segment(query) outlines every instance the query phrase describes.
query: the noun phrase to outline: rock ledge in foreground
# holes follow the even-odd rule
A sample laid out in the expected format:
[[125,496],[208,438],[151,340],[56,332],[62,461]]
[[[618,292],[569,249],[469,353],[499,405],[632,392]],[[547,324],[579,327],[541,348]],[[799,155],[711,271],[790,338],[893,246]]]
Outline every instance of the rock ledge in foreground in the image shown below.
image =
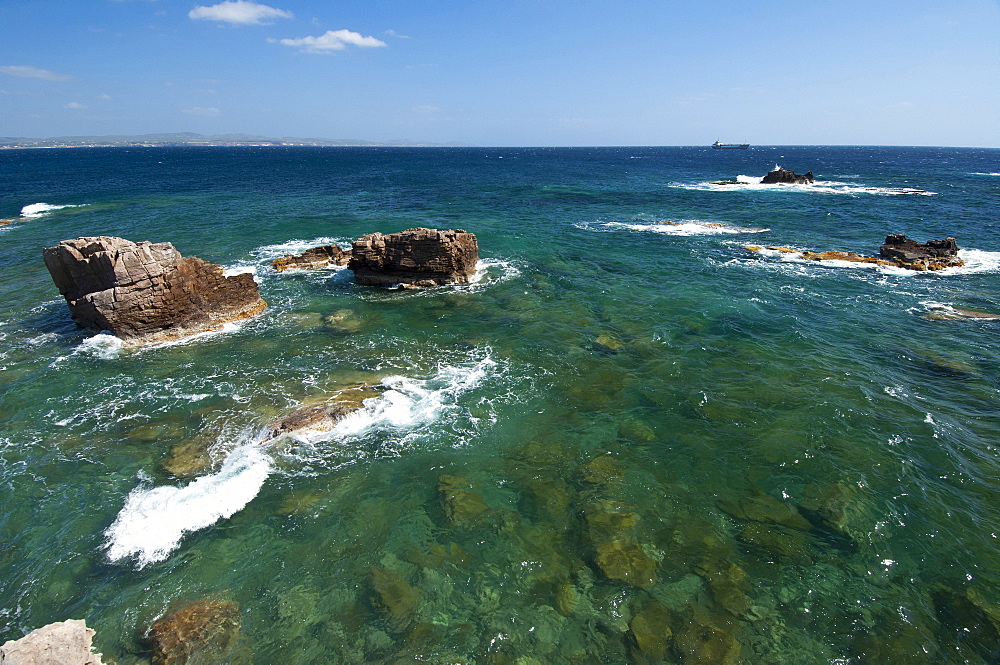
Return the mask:
[[50,624],[37,629],[20,639],[9,641],[0,646],[0,662],[4,665],[102,665],[101,654],[92,653],[91,641],[95,631],[86,627],[85,620],[69,620]]
[[478,243],[475,235],[460,229],[450,230],[439,230],[424,228],[416,228],[393,234],[371,233],[353,242],[352,256],[348,268],[354,272],[355,280],[358,284],[388,286],[400,284],[406,286],[432,286],[456,283],[468,283],[475,272],[478,259]]
[[132,242],[118,237],[101,236],[77,238],[43,250],[43,258],[55,284],[66,299],[73,319],[79,326],[96,331],[107,330],[132,344],[171,340],[193,334],[221,329],[223,324],[255,316],[266,307],[251,274],[225,276],[222,267],[194,257],[184,257],[169,243]]

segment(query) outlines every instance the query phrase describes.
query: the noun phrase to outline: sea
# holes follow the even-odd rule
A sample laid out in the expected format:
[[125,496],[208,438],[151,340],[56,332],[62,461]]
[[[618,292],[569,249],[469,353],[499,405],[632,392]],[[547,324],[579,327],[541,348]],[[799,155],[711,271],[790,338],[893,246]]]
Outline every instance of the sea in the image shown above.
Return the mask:
[[[157,619],[200,603],[230,617],[187,661],[191,663],[678,664],[998,663],[1000,649],[1000,149],[802,146],[715,150],[707,146],[594,148],[163,147],[2,150],[0,154],[0,384],[0,643],[54,621],[85,618],[107,663],[150,663],[149,629]],[[182,253],[253,275],[269,307],[253,320],[173,343],[127,348],[113,335],[78,329],[42,261],[41,250],[66,239],[101,235],[172,244]],[[356,286],[347,268],[277,273],[270,261],[315,246],[417,227],[467,230],[478,238],[480,258],[472,283],[421,289]],[[934,272],[803,258],[802,249],[876,255],[887,233],[925,241],[954,236],[965,265]],[[273,419],[360,385],[373,395],[331,431],[265,442],[260,432]],[[816,176],[812,185],[760,185],[775,165]]]

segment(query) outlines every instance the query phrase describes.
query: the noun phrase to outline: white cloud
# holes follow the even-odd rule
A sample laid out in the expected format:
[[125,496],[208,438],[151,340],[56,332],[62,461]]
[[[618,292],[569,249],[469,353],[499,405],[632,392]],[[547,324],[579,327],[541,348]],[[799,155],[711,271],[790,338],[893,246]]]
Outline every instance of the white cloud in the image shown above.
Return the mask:
[[56,73],[51,71],[31,66],[24,65],[22,66],[0,66],[0,74],[4,74],[24,78],[34,78],[53,81],[64,81],[73,80],[73,77]]
[[190,115],[206,117],[210,117],[219,116],[221,113],[220,109],[215,107],[204,107],[196,106],[182,109],[182,112]]
[[312,53],[325,53],[339,50],[343,50],[349,46],[366,47],[386,47],[386,43],[374,37],[368,36],[363,36],[359,33],[343,29],[334,31],[329,31],[319,36],[311,36],[295,39],[267,39],[271,43],[279,43],[286,46],[299,47],[305,52]]
[[399,34],[394,29],[386,30],[384,34],[399,39],[409,39],[410,37],[406,35]]
[[66,104],[64,108],[77,110],[78,109],[84,109],[88,108],[87,106],[82,104],[78,102],[71,102]]
[[256,3],[245,0],[227,0],[218,4],[210,6],[197,6],[189,12],[189,18],[196,20],[205,20],[230,23],[237,25],[259,25],[268,23],[269,19],[282,18],[293,18],[293,14],[287,11]]

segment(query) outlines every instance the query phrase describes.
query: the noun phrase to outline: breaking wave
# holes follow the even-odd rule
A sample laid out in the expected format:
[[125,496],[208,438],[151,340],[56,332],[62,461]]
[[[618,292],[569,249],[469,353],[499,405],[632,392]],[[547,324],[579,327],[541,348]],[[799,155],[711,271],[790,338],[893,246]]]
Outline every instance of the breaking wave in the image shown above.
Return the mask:
[[740,227],[716,222],[710,222],[699,220],[662,221],[639,221],[621,222],[615,221],[596,224],[579,224],[578,227],[588,230],[611,231],[623,229],[640,232],[650,232],[675,236],[697,236],[730,235],[767,232],[767,228]]
[[399,454],[402,449],[420,439],[427,426],[453,416],[459,409],[459,397],[479,386],[496,373],[497,363],[487,356],[467,364],[441,366],[431,378],[419,379],[398,375],[385,378],[382,383],[387,389],[383,394],[365,401],[363,408],[347,416],[329,433],[305,432],[292,438],[297,445],[291,450],[281,452],[260,443],[264,438],[261,433],[251,442],[240,445],[230,452],[217,472],[197,479],[184,486],[149,486],[144,482],[129,494],[121,511],[105,533],[108,559],[114,562],[132,558],[138,568],[166,559],[180,544],[185,535],[211,526],[236,514],[254,499],[276,467],[275,459],[278,455],[294,468],[282,469],[286,474],[309,473],[328,466],[329,444],[339,447],[358,446],[365,436],[377,431],[390,434],[397,447],[390,454]]
[[69,208],[84,207],[81,205],[56,205],[45,203],[35,203],[22,207],[20,214],[23,219],[32,219],[42,217],[58,210]]

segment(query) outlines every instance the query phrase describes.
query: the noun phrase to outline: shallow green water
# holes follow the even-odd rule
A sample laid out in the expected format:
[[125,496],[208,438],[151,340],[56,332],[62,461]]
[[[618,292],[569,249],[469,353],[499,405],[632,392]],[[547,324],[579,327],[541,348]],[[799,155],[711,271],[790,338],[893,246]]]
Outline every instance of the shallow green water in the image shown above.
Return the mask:
[[[143,633],[165,611],[208,596],[237,602],[241,621],[239,642],[223,654],[203,654],[204,663],[995,663],[1000,618],[997,485],[1000,388],[996,320],[940,318],[956,307],[1000,314],[1000,245],[997,241],[998,150],[759,147],[746,151],[650,149],[536,150],[91,150],[2,152],[0,164],[12,185],[1,195],[0,262],[6,276],[0,302],[0,481],[5,495],[0,530],[0,641],[56,620],[86,617],[99,649],[122,664],[146,662]],[[235,330],[170,346],[124,352],[107,338],[76,329],[40,260],[40,248],[66,238],[101,234],[173,243],[181,252],[254,273],[269,310]],[[483,263],[477,284],[415,292],[358,288],[347,271],[275,274],[267,264],[288,250],[413,227],[462,228],[477,233]],[[873,253],[890,231],[923,240],[955,235],[967,266],[936,275],[816,264],[744,250],[746,244]],[[270,419],[357,382],[381,386],[382,395],[324,439],[258,446],[257,433]],[[762,174],[776,163],[817,175],[817,187],[712,186],[710,181]],[[37,202],[76,206],[21,220],[21,207]]]

